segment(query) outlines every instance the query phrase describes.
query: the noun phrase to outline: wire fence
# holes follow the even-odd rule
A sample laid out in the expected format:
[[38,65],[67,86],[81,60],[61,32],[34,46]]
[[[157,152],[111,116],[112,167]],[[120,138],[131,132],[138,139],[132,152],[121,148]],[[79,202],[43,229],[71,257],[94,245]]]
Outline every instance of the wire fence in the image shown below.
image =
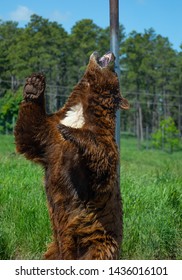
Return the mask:
[[[138,92],[136,91],[123,91],[122,95],[127,98],[130,104],[130,110],[121,112],[121,129],[122,135],[127,136],[132,136],[137,137],[139,143],[146,141],[146,148],[150,148],[151,137],[152,133],[156,131],[159,127],[160,121],[168,117],[172,117],[175,121],[176,126],[180,132],[178,136],[180,139],[182,132],[182,96],[175,94],[159,92],[154,94],[149,92],[143,91]],[[47,113],[53,113],[62,107],[65,103],[73,88],[73,86],[58,86],[50,84],[47,84],[45,93],[46,103],[46,109]],[[23,86],[24,82],[23,80],[16,81],[14,80],[0,80],[0,84],[5,86],[0,87],[0,98],[3,98],[3,92],[7,86],[15,92],[21,86]],[[16,120],[13,117],[12,122],[13,128]]]

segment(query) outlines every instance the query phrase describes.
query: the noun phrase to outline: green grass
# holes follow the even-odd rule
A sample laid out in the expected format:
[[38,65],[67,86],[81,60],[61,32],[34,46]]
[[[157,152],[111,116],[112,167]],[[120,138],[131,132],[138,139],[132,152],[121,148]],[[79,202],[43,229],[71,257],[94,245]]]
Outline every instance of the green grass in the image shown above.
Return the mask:
[[166,153],[154,150],[147,150],[138,151],[136,147],[136,141],[131,139],[121,140],[121,185],[124,208],[124,234],[122,258],[127,259],[182,259],[182,171],[182,152],[175,153],[170,155]]
[[[128,139],[121,140],[121,187],[123,200],[124,216],[124,234],[121,259],[182,259],[182,164],[182,152],[177,152],[170,155],[163,152],[152,150],[137,150],[137,145],[135,139]],[[50,241],[51,233],[43,184],[43,173],[40,167],[31,163],[20,156],[16,155],[12,136],[0,136],[0,259],[40,259],[43,253],[46,249],[46,244]]]
[[20,156],[16,155],[12,137],[8,136],[0,136],[0,217],[0,259],[40,259],[43,251],[46,249],[46,244],[49,240],[51,235],[44,190],[43,185],[43,173],[40,167],[31,163]]

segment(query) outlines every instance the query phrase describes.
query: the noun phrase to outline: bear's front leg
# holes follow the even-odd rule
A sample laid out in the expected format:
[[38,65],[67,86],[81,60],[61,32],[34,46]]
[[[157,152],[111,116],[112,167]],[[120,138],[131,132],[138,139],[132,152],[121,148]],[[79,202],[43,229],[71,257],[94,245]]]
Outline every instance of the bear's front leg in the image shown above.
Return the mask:
[[19,153],[24,154],[26,158],[40,163],[44,163],[45,140],[48,133],[48,128],[46,124],[47,120],[45,109],[44,99],[45,81],[45,77],[41,74],[32,74],[26,81],[23,92],[23,100],[21,104],[20,103],[19,113],[17,121],[14,132],[15,138],[16,148]]
[[82,154],[87,160],[88,166],[98,177],[103,177],[103,174],[107,174],[117,167],[118,158],[117,153],[117,149],[116,145],[112,144],[113,141],[112,136],[108,137],[107,136],[107,140],[97,133],[92,131],[88,129],[83,129],[68,127],[62,124],[58,124],[58,129],[65,140],[69,141],[75,144],[78,148]]

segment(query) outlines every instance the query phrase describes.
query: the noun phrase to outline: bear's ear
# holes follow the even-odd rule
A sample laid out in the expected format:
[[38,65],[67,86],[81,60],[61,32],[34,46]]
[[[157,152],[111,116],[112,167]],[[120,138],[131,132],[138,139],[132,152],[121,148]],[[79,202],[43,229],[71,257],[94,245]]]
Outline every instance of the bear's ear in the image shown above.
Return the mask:
[[130,107],[130,105],[127,99],[122,97],[121,95],[120,107],[121,109],[128,110]]

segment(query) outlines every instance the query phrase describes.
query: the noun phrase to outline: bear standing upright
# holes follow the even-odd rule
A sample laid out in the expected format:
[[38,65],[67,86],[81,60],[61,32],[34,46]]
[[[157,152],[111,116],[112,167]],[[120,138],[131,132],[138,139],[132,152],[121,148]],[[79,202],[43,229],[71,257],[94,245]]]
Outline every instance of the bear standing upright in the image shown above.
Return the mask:
[[114,71],[114,56],[110,51],[100,58],[95,51],[91,56],[85,73],[74,89],[63,108],[54,114],[46,115],[44,101],[45,79],[42,74],[32,74],[26,81],[23,94],[24,99],[20,106],[19,113],[14,133],[17,151],[22,154],[28,159],[41,164],[45,171],[45,187],[53,233],[53,240],[44,256],[45,259],[62,259],[67,260],[71,259],[84,260],[105,260],[118,259],[122,237],[122,209],[120,191],[117,173],[118,157],[118,152],[115,140],[115,115],[118,108],[129,109],[128,101],[122,97],[120,93],[118,77]]

